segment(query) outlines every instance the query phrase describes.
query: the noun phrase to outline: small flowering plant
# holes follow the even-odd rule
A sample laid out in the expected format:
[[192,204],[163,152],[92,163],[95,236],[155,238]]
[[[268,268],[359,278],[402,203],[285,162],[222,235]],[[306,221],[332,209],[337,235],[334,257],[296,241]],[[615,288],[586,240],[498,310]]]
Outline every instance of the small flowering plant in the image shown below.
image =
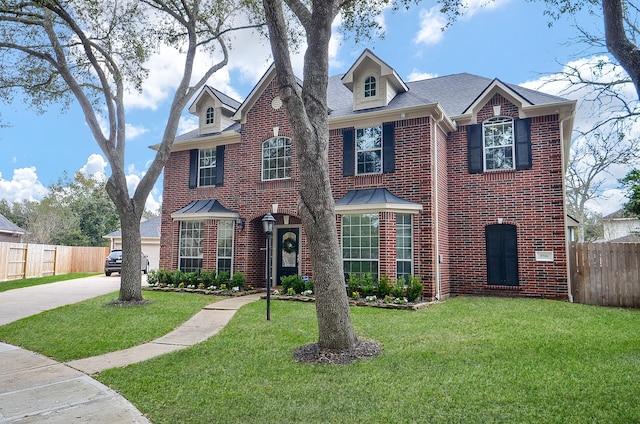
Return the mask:
[[305,290],[302,294],[305,296],[309,296],[313,294],[313,291],[311,290]]
[[287,295],[292,296],[294,296],[296,294],[294,289],[291,286],[287,291]]
[[365,300],[367,301],[365,302],[376,302],[377,298],[377,297],[372,295],[370,296],[366,296]]

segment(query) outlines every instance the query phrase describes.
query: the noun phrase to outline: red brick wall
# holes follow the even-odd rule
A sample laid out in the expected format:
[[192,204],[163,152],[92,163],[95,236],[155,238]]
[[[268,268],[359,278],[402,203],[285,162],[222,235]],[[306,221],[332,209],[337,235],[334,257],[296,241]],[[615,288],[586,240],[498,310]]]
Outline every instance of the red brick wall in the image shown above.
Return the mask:
[[[449,173],[449,188],[450,282],[452,294],[477,294],[534,296],[556,298],[567,298],[566,256],[563,199],[560,131],[558,116],[532,118],[531,127],[533,168],[529,170],[501,171],[487,172],[483,174],[469,174],[467,168],[467,126],[462,126],[449,137],[448,153]],[[519,278],[519,288],[487,286],[487,272],[485,240],[485,229],[487,225],[499,223],[500,218],[504,224],[512,224],[517,227]],[[493,117],[493,104],[502,104],[501,114],[518,118],[517,108],[497,94],[478,114],[478,122]],[[554,262],[535,262],[535,251],[554,251]]]

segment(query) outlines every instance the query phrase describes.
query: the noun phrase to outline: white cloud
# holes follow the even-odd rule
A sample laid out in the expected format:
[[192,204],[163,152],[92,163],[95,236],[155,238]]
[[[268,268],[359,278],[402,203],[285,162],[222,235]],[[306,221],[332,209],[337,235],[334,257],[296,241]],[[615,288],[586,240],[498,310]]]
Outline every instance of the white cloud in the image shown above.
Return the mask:
[[443,29],[447,23],[447,19],[440,11],[439,6],[435,6],[428,10],[424,9],[420,11],[420,28],[413,41],[417,44],[425,44],[429,45],[436,44],[444,38],[444,33]]
[[125,125],[126,137],[129,140],[134,139],[148,132],[147,128],[141,125],[135,125],[126,123],[128,124]]
[[38,179],[36,167],[32,167],[20,168],[14,170],[12,180],[7,180],[2,178],[2,174],[0,172],[0,198],[4,199],[11,203],[16,202],[41,200],[49,191]]
[[413,69],[411,73],[407,76],[407,81],[411,82],[412,81],[417,81],[434,78],[439,76],[436,74],[429,73],[425,72],[422,72],[416,69]]
[[[443,28],[445,28],[448,20],[446,16],[440,12],[440,6],[434,6],[429,9],[422,9],[420,12],[420,28],[413,40],[415,44],[422,44],[431,45],[439,43],[444,37],[444,33]],[[492,1],[482,0],[467,0],[464,4],[462,10],[463,15],[458,19],[463,21],[468,20],[477,14],[483,11],[491,11],[505,6],[511,0],[496,0]]]
[[77,171],[87,178],[92,178],[99,181],[106,181],[106,175],[105,171],[108,164],[102,155],[98,154],[91,154],[84,165]]
[[178,135],[183,134],[198,128],[198,117],[191,115],[186,116],[184,115],[180,117],[177,133]]

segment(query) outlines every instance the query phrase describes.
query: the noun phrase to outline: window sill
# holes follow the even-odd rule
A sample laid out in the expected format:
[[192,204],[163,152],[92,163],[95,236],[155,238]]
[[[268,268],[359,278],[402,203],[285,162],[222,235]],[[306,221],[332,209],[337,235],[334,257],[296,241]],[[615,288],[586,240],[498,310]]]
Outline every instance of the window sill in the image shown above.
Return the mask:
[[291,188],[295,187],[295,183],[293,179],[289,178],[290,179],[283,179],[263,181],[259,182],[257,185],[258,190],[265,190],[276,189]]
[[483,173],[485,181],[499,181],[510,180],[515,178],[515,169],[509,169],[505,170],[490,170]]
[[491,290],[513,291],[517,291],[521,290],[520,286],[500,285],[487,285],[486,287]]

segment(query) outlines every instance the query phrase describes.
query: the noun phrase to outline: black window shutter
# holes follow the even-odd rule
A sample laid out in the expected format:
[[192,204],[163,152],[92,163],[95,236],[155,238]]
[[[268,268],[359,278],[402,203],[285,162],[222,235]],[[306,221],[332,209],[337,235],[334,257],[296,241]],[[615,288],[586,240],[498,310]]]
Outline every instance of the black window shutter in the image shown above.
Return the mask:
[[518,119],[514,121],[516,166],[516,169],[532,169],[531,137],[530,118],[525,119]]
[[189,177],[189,188],[192,189],[197,187],[197,181],[199,152],[198,148],[190,150]]
[[354,132],[354,128],[343,129],[343,176],[353,176],[355,173],[355,155]]
[[383,146],[383,173],[389,173],[395,171],[395,143],[394,138],[395,126],[393,122],[389,123],[383,124],[383,140],[382,138]]
[[216,185],[223,185],[224,181],[224,161],[225,145],[220,145],[222,146],[217,146],[216,151]]
[[482,173],[484,169],[483,163],[484,161],[483,155],[482,124],[473,124],[468,126],[467,130],[468,152],[468,169],[470,174]]

